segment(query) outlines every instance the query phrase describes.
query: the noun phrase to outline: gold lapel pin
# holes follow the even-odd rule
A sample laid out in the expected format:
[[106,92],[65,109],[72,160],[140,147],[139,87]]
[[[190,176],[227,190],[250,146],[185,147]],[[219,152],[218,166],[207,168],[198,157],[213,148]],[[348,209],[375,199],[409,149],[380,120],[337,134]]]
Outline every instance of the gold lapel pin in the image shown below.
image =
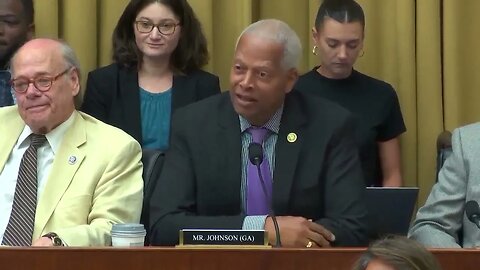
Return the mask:
[[76,157],[74,156],[70,156],[68,160],[68,162],[70,165],[74,165],[76,161]]
[[289,133],[287,136],[287,141],[291,143],[294,143],[297,139],[297,134],[292,132],[293,133]]

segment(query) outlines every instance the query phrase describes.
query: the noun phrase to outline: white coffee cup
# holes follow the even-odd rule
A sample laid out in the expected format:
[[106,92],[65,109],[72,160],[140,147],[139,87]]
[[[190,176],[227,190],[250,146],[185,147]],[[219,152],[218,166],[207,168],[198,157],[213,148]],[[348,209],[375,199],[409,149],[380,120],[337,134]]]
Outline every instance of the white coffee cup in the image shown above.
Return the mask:
[[146,231],[143,224],[130,224],[113,224],[111,232],[112,242],[112,246],[117,247],[121,247],[144,246]]

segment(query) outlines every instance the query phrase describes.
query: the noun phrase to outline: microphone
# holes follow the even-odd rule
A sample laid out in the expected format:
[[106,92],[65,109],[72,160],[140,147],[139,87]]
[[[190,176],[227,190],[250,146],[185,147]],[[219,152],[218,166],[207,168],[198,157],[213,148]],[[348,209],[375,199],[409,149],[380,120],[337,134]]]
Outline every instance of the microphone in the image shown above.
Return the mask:
[[480,229],[480,209],[479,205],[476,201],[472,200],[471,200],[466,203],[465,210],[467,216],[470,222],[471,221],[473,223]]
[[[257,143],[251,143],[248,148],[249,152],[249,161],[257,167],[258,176],[259,176],[262,188],[264,194],[267,199],[267,205],[271,205],[271,202],[268,201],[268,197],[269,197],[267,193],[266,188],[263,177],[261,171],[260,166],[263,161],[263,149],[261,145]],[[271,213],[270,217],[271,217],[274,225],[276,240],[275,246],[280,248],[281,244],[280,235],[278,223],[275,215],[273,212],[272,206],[271,208]]]

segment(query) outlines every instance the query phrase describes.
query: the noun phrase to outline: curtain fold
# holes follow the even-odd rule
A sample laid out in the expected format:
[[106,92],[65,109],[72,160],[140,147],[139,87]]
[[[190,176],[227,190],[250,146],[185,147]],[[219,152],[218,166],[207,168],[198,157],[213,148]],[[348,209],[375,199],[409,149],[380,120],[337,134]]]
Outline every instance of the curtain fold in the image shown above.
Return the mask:
[[480,1],[472,0],[463,0],[459,1],[443,0],[443,17],[443,45],[444,59],[443,68],[445,115],[445,127],[450,130],[459,126],[479,121],[480,117],[480,109],[478,103],[480,99],[480,76],[477,74],[480,69],[480,53],[478,49],[480,45],[478,26],[478,10],[480,10]]
[[229,90],[229,76],[234,50],[238,35],[240,34],[242,30],[252,22],[255,15],[253,7],[257,4],[252,0],[242,0],[238,1],[224,0],[214,0],[213,7],[213,38],[208,42],[212,42],[213,50],[210,52],[213,63],[213,72],[219,76],[221,84],[222,90]]
[[436,138],[443,130],[443,120],[444,114],[443,109],[442,80],[441,29],[441,3],[436,0],[424,0],[416,2],[416,101],[417,137],[417,158],[418,162],[416,180],[420,189],[420,195],[421,201],[418,205],[423,205],[423,201],[427,197],[436,178]]
[[[35,20],[36,32],[36,36],[41,37],[49,37],[56,38],[60,36],[59,27],[60,16],[61,14],[59,8],[59,0],[34,0]],[[62,15],[63,17],[67,15]]]
[[[356,69],[393,85],[397,92],[408,131],[401,138],[403,176],[407,185],[420,187],[420,206],[424,201],[435,179],[435,139],[444,128],[451,130],[461,125],[478,121],[480,108],[477,104],[480,99],[480,77],[476,73],[480,68],[480,54],[476,48],[480,47],[476,25],[480,1],[472,0],[357,0],[366,12],[365,53],[357,62]],[[317,64],[317,58],[311,53],[312,45],[311,32],[320,0],[188,0],[199,18],[209,43],[210,62],[205,69],[219,75],[223,91],[229,89],[229,74],[235,44],[238,36],[245,27],[258,19],[277,18],[285,21],[297,32],[303,45],[304,53],[300,68],[303,73]],[[35,0],[36,36],[41,37],[60,37],[72,45],[79,57],[83,70],[83,83],[87,73],[97,67],[111,64],[111,36],[118,19],[129,0]]]
[[83,0],[81,1],[63,1],[60,10],[61,17],[60,15],[61,22],[58,27],[62,37],[69,43],[75,51],[79,59],[84,72],[84,73],[97,67],[98,48],[97,43],[97,0]]
[[202,23],[202,28],[205,35],[208,41],[208,49],[210,56],[210,60],[208,64],[205,69],[211,72],[213,71],[214,58],[212,58],[212,52],[214,52],[213,42],[209,42],[213,39],[213,20],[214,16],[213,9],[213,0],[190,0],[189,3],[192,7],[196,14],[198,18]]
[[96,66],[105,66],[111,64],[112,54],[111,46],[112,44],[112,34],[117,22],[119,19],[126,5],[128,4],[129,0],[104,0],[100,1],[97,1],[96,11],[95,14],[97,14],[97,29],[92,33],[85,33],[86,36],[94,35],[97,41],[97,53],[95,61],[96,61]]
[[303,50],[303,56],[300,62],[300,69],[303,71],[310,69],[308,61],[308,57],[311,53],[311,49],[309,40],[311,39],[311,29],[315,21],[310,21],[309,12],[309,1],[277,0],[259,0],[259,19],[266,19],[273,18],[281,20],[287,23],[298,35],[302,44]]

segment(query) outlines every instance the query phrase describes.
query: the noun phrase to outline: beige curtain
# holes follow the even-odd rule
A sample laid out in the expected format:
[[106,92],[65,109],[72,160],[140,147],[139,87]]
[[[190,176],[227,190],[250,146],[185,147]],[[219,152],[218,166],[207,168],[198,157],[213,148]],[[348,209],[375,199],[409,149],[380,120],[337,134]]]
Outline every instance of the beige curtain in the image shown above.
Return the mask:
[[460,1],[444,0],[444,24],[443,46],[444,56],[443,65],[444,75],[443,79],[444,85],[445,127],[450,129],[480,120],[480,78],[479,74],[480,66],[480,43],[478,26],[478,22],[480,6],[480,1],[472,0],[464,0]]
[[[476,0],[358,0],[365,10],[367,20],[366,27],[365,54],[359,60],[356,67],[360,71],[391,83],[397,91],[408,131],[401,138],[402,150],[403,174],[407,185],[421,187],[420,204],[425,200],[435,179],[435,137],[445,128],[451,130],[464,124],[479,120],[480,106],[476,105],[480,97],[480,77],[476,73],[480,68],[480,59],[478,31],[476,26],[480,1]],[[312,45],[311,30],[320,0],[189,0],[203,25],[209,44],[211,59],[206,69],[219,75],[223,89],[228,89],[229,70],[237,36],[250,23],[262,18],[277,18],[285,21],[297,32],[304,46],[304,55],[301,65],[302,71],[307,71],[317,63],[311,52]],[[87,72],[97,67],[109,64],[111,60],[111,33],[128,0],[35,0],[37,37],[61,37],[71,44],[78,54],[83,68],[84,80]]]

